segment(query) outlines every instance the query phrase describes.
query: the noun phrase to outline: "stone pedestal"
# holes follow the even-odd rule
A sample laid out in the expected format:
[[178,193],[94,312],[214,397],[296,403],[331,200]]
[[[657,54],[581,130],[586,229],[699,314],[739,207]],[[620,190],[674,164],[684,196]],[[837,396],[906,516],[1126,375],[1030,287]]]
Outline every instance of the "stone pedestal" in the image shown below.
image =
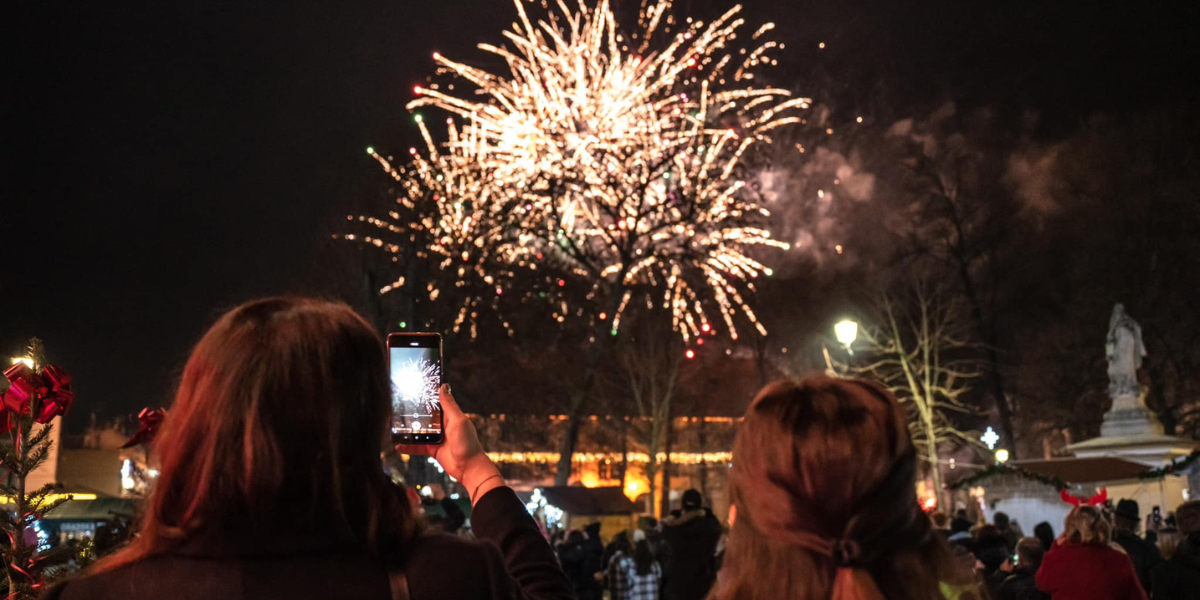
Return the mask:
[[1152,412],[1134,401],[1132,407],[1114,400],[1113,408],[1106,413],[1101,428],[1101,437],[1119,437],[1143,435],[1161,435],[1165,432],[1162,424]]

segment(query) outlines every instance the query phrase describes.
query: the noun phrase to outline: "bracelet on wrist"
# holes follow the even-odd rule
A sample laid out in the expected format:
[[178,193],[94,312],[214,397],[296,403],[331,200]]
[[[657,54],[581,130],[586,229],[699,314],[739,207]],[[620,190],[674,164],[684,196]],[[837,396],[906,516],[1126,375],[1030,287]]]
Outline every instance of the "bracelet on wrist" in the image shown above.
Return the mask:
[[490,480],[499,478],[503,481],[500,473],[494,473],[477,484],[474,489],[470,496],[471,500],[478,500],[477,494],[481,487]]

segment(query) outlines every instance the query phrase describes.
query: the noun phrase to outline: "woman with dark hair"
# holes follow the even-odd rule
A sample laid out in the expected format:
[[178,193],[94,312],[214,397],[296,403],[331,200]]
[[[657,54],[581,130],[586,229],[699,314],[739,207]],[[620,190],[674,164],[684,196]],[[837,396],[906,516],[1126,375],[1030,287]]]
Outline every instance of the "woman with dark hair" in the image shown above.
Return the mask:
[[627,576],[628,586],[628,600],[658,600],[660,592],[662,577],[662,570],[655,557],[644,531],[636,530],[633,535],[634,545],[632,560],[628,561],[629,568]]
[[794,600],[906,600],[961,599],[978,597],[969,571],[961,569],[919,505],[915,489],[918,460],[907,429],[904,413],[895,397],[881,387],[864,381],[815,377],[799,381],[777,382],[761,391],[750,406],[735,440],[730,484],[733,503],[729,517],[731,527],[724,566],[708,600],[779,598]]
[[1035,579],[1037,588],[1051,596],[1052,600],[1146,600],[1146,596],[1129,556],[1112,547],[1111,526],[1098,507],[1086,505],[1074,508],[1065,518],[1063,534],[1044,557]]
[[391,412],[390,385],[384,345],[369,324],[345,305],[306,299],[274,298],[249,302],[225,314],[197,344],[185,368],[176,398],[156,446],[161,474],[147,502],[140,534],[129,547],[103,560],[80,577],[50,589],[47,597],[65,600],[170,598],[174,600],[349,598],[571,598],[570,588],[544,538],[479,444],[475,430],[444,385],[440,395],[445,415],[445,443],[438,446],[397,448],[403,453],[431,455],[468,490],[474,505],[474,534],[491,545],[422,530],[404,493],[385,477],[380,460]]
[[1043,521],[1043,522],[1037,524],[1034,529],[1034,537],[1038,539],[1042,544],[1044,551],[1048,551],[1053,546],[1055,539],[1053,528],[1048,522]]

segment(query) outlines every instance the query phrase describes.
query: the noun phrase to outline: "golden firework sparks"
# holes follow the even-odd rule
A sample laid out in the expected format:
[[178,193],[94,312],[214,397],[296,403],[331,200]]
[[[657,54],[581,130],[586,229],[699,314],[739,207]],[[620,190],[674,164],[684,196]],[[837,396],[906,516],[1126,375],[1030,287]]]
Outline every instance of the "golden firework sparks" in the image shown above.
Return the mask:
[[[675,27],[670,0],[647,1],[632,32],[621,29],[607,0],[590,7],[581,2],[573,9],[561,0],[535,24],[521,0],[513,0],[519,16],[502,47],[482,43],[479,48],[505,61],[507,72],[495,73],[434,54],[440,73],[472,84],[456,95],[452,86],[416,86],[409,111],[429,107],[448,112],[446,141],[436,143],[420,113],[414,116],[425,142],[425,150],[410,149],[411,162],[399,169],[372,149],[368,150],[402,186],[397,208],[385,218],[356,217],[381,229],[383,237],[346,235],[397,254],[403,244],[422,244],[440,268],[458,276],[426,285],[431,300],[453,296],[461,303],[454,330],[474,321],[488,294],[533,294],[550,299],[556,320],[605,314],[615,335],[630,299],[637,293],[671,311],[675,328],[686,342],[718,317],[735,339],[738,312],[766,334],[744,297],[758,275],[772,272],[747,252],[754,247],[789,248],[763,227],[767,214],[744,185],[744,158],[756,144],[769,143],[771,130],[801,121],[795,112],[808,107],[810,99],[793,97],[786,89],[750,86],[757,68],[776,63],[769,55],[781,45],[760,39],[775,26],[767,24],[745,38],[757,46],[741,47],[736,40],[744,23],[737,5],[710,24],[689,19]],[[569,285],[596,305],[580,311],[567,304],[580,298],[563,292]],[[419,283],[399,279],[381,293]],[[522,275],[545,285],[514,285]],[[439,288],[454,284],[455,295]]]

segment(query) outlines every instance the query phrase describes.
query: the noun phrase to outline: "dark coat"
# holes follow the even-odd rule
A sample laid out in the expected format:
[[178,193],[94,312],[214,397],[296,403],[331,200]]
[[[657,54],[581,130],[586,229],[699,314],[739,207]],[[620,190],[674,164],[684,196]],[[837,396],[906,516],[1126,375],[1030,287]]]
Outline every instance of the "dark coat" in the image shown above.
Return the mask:
[[1023,569],[1017,569],[1006,577],[999,586],[994,595],[995,600],[1049,600],[1048,596],[1037,590],[1035,583],[1035,572],[1027,571]]
[[571,584],[575,596],[581,599],[598,598],[602,593],[602,582],[596,580],[595,574],[599,569],[602,558],[602,548],[597,553],[595,546],[585,540],[578,542],[567,542],[559,547],[558,554],[563,570]]
[[1155,600],[1200,600],[1200,534],[1193,534],[1179,545],[1169,560],[1155,569],[1152,576]]
[[[384,600],[392,598],[387,565],[380,558],[369,555],[362,549],[285,533],[265,540],[248,540],[237,543],[185,543],[180,549],[106,572],[74,578],[49,589],[44,600],[144,600],[154,599],[189,600],[265,600],[344,599]],[[516,495],[506,486],[490,491],[475,504],[473,526],[478,542],[439,533],[419,537],[410,549],[403,568],[412,600],[435,599],[508,599],[571,600],[572,593],[550,547]]]
[[722,532],[721,524],[709,511],[701,509],[684,513],[678,517],[671,517],[663,520],[663,540],[669,548],[664,576],[665,596],[668,600],[700,600],[705,597],[715,581],[716,571],[716,548]]
[[1119,532],[1114,532],[1113,541],[1124,548],[1131,561],[1143,587],[1147,591],[1151,590],[1151,573],[1163,560],[1160,552],[1156,545],[1141,538],[1135,534]]

